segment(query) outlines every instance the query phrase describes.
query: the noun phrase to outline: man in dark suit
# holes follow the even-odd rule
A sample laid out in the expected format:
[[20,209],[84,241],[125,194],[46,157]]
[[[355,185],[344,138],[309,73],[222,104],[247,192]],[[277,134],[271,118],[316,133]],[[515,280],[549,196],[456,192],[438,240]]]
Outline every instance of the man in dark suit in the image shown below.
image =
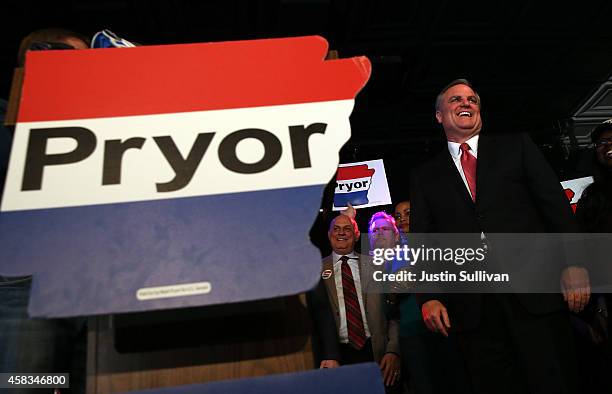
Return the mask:
[[[414,172],[411,178],[411,230],[416,233],[476,233],[486,237],[487,233],[521,233],[576,232],[571,210],[554,173],[533,143],[526,135],[516,134],[508,135],[481,133],[480,98],[467,80],[455,80],[445,87],[436,99],[436,119],[443,127],[449,146]],[[478,393],[564,393],[576,390],[575,359],[565,300],[571,311],[581,310],[589,299],[588,275],[582,267],[568,266],[561,274],[563,298],[558,294],[424,294],[419,296],[423,318],[428,328],[443,335],[456,335],[471,378],[474,391]]]
[[394,386],[399,376],[400,366],[399,353],[398,321],[387,317],[383,294],[365,291],[371,278],[371,265],[366,257],[358,255],[354,250],[355,244],[359,238],[359,230],[354,219],[346,215],[338,215],[331,223],[328,235],[333,251],[331,255],[322,260],[322,278],[336,323],[338,329],[336,339],[340,344],[340,364],[349,364],[372,361],[377,362],[380,366],[384,381],[387,386]]

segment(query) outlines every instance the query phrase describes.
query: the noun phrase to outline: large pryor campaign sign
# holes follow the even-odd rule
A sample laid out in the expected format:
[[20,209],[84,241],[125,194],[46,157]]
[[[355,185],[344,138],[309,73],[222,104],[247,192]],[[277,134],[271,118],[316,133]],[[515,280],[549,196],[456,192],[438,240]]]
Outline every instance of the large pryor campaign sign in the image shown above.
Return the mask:
[[324,61],[329,46],[322,37],[311,37],[113,49],[31,52],[27,57],[22,95],[0,215],[0,275],[34,275],[29,311],[32,316],[67,316],[136,311],[245,301],[298,293],[313,287],[320,275],[319,251],[309,242],[308,233],[319,208],[323,189],[338,166],[338,152],[350,136],[349,118],[357,92],[367,83],[371,65],[365,57]]

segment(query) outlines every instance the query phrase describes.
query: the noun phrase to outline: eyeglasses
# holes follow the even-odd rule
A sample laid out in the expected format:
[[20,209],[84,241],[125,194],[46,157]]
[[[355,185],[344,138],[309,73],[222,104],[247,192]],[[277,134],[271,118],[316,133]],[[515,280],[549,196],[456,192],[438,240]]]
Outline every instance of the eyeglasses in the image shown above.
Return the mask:
[[598,148],[605,146],[612,145],[612,138],[601,138],[595,142],[595,146]]

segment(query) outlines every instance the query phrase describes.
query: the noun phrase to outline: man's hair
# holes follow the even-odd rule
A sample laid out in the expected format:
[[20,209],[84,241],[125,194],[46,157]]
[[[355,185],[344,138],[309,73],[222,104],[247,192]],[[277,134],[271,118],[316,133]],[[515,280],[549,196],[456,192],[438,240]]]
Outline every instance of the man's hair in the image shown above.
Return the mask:
[[458,85],[465,85],[471,88],[474,92],[478,100],[478,106],[481,107],[481,102],[480,97],[474,88],[472,84],[468,80],[463,78],[459,78],[452,81],[444,87],[436,97],[435,106],[435,110],[438,111],[440,107],[442,100],[443,95],[452,87]]
[[85,44],[89,44],[89,39],[84,35],[70,30],[58,28],[47,28],[45,29],[36,30],[30,33],[21,40],[17,60],[18,66],[23,66],[25,62],[25,55],[34,42],[53,42],[55,43],[62,42],[66,39],[71,38],[82,40]]
[[383,219],[390,223],[392,225],[394,233],[398,233],[399,231],[397,227],[395,219],[390,215],[383,211],[379,211],[372,215],[372,216],[369,221],[368,226],[368,232],[371,233],[373,226],[375,221],[379,219]]
[[360,234],[360,230],[359,229],[356,221],[352,218],[347,215],[341,214],[340,214],[335,217],[332,220],[329,227],[328,232],[331,233],[333,226],[338,218],[342,216],[343,216],[349,219],[353,227],[353,231],[356,238],[359,238]]
[[410,200],[406,199],[408,200],[403,200],[395,204],[394,209],[394,211],[396,211],[398,206],[401,204],[407,203],[410,204]]

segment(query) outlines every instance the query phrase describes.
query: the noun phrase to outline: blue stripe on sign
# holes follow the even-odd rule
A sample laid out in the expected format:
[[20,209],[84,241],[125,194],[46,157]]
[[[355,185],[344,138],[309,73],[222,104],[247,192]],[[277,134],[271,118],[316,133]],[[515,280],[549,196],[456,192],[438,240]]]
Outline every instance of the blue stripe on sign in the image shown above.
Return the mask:
[[338,193],[334,195],[334,206],[339,207],[344,207],[348,206],[349,201],[353,206],[364,205],[369,203],[368,196],[368,189],[363,191],[348,193]]
[[[320,275],[320,253],[308,240],[308,234],[319,208],[323,185],[304,187],[178,199],[1,213],[0,221],[0,273],[7,275],[21,275],[35,272],[30,309],[31,315],[54,317],[111,313],[205,305],[253,300],[298,293],[314,287]],[[135,299],[138,288],[190,283],[211,282],[210,294],[142,301]]]

